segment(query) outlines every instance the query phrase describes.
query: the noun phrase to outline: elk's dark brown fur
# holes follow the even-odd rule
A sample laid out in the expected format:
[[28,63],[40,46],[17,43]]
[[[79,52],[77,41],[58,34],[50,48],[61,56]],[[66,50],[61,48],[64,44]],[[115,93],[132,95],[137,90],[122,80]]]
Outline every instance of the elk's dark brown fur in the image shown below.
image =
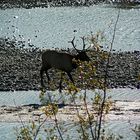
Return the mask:
[[77,50],[75,46],[74,45],[74,38],[71,42],[74,48],[76,49],[77,53],[76,55],[72,55],[66,52],[58,52],[54,50],[49,50],[45,51],[42,55],[42,66],[40,71],[41,81],[41,86],[44,87],[43,80],[43,73],[45,72],[47,76],[48,80],[49,83],[50,79],[50,78],[47,71],[49,70],[47,69],[53,68],[61,70],[67,73],[67,74],[72,82],[74,83],[74,81],[72,77],[71,72],[73,69],[77,68],[77,66],[76,62],[73,61],[73,59],[83,61],[88,61],[90,60],[86,53],[87,52],[83,49],[82,51]]

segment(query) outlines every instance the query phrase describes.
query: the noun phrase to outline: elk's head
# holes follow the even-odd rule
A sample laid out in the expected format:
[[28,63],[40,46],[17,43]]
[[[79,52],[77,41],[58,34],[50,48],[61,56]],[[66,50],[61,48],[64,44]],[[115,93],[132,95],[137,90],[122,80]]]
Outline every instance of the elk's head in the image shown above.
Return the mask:
[[81,60],[82,61],[90,61],[90,59],[86,53],[86,51],[79,51],[77,55],[77,59]]
[[74,43],[74,42],[75,36],[72,41],[69,42],[71,43],[73,47],[76,51],[77,52],[76,59],[78,59],[82,61],[90,61],[90,59],[87,54],[86,51],[87,53],[87,49],[85,49],[85,45],[86,47],[85,42],[85,37],[81,37],[81,38],[83,41],[83,48],[84,49],[80,50],[77,49],[75,44]]

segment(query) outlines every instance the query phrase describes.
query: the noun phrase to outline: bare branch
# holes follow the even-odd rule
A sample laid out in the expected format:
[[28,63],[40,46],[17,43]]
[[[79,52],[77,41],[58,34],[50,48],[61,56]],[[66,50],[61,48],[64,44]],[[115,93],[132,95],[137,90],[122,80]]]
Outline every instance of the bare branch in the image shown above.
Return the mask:
[[97,140],[101,139],[100,138],[101,128],[102,124],[102,120],[104,108],[106,97],[106,90],[107,82],[108,68],[110,62],[110,58],[113,46],[113,45],[115,38],[117,25],[120,15],[120,10],[119,8],[117,18],[114,26],[113,35],[111,45],[108,56],[106,67],[105,71],[104,84],[104,91],[103,100],[101,105],[101,109],[99,119],[99,124],[98,128],[97,132],[98,130],[97,135]]

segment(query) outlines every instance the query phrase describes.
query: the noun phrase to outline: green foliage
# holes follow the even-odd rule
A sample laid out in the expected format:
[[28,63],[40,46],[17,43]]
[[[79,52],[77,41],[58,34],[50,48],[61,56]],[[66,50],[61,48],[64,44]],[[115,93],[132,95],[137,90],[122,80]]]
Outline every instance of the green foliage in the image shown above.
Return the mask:
[[32,122],[30,126],[22,126],[19,130],[15,130],[17,131],[17,140],[33,140],[34,135],[35,135],[36,126],[35,122]]
[[56,115],[58,111],[58,109],[57,105],[56,105],[52,103],[53,104],[49,104],[42,109],[42,110],[45,114],[47,117],[54,115]]

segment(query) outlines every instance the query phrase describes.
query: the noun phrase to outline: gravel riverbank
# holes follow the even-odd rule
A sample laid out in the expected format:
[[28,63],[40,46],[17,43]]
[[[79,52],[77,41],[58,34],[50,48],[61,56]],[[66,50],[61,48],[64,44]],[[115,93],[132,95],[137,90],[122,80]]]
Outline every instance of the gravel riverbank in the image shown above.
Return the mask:
[[121,1],[114,0],[116,1],[102,0],[4,0],[0,1],[0,9],[15,8],[22,8],[29,9],[37,7],[43,8],[54,7],[76,7],[87,6],[91,6],[97,4],[104,3],[108,4],[111,3],[111,4],[113,3],[121,7],[122,8],[128,8],[126,7],[133,8],[135,6],[139,5],[140,3],[140,1],[138,0],[128,1],[130,0],[126,1],[120,0]]
[[[42,50],[35,48],[29,47],[31,48],[24,48],[24,43],[19,41],[11,41],[7,39],[3,40],[5,42],[3,43],[1,38],[0,49],[0,91],[4,91],[25,90],[40,90],[40,78],[41,58]],[[140,84],[138,80],[138,76],[140,73],[140,51],[135,51],[133,52],[128,52],[112,53],[111,57],[110,66],[108,70],[108,84],[109,88],[125,87],[140,88]],[[55,89],[58,88],[58,84],[60,79],[60,77],[56,76],[56,71],[52,69],[49,72],[50,77],[53,79],[57,86],[53,88]],[[101,62],[98,68],[98,72],[97,72],[99,76],[103,75],[105,62]],[[73,76],[75,80],[76,78],[76,72],[73,72]],[[81,81],[78,81],[77,80],[76,85],[81,85],[77,83]],[[45,78],[43,79],[47,79],[45,75],[44,74]],[[89,85],[89,88],[93,88],[91,87]],[[47,81],[46,84],[47,86]]]
[[28,9],[38,7],[46,8],[51,7],[60,7],[64,6],[64,7],[68,6],[66,7],[70,6],[72,7],[73,6],[77,7],[78,6],[91,6],[91,5],[103,2],[105,2],[105,0],[23,0],[25,1],[21,0],[4,0],[0,1],[0,7],[1,9],[12,8],[23,8]]

